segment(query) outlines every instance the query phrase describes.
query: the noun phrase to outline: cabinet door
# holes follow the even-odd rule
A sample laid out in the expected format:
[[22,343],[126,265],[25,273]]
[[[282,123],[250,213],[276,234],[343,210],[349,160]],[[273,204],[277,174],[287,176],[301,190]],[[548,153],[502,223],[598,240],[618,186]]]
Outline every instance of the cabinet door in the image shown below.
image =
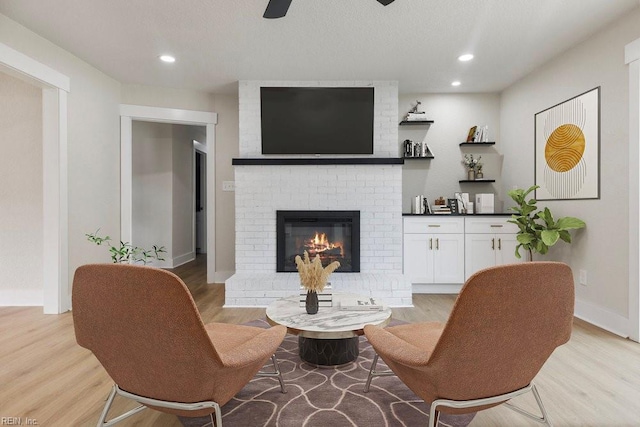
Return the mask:
[[467,234],[465,237],[465,281],[474,273],[482,269],[489,267],[494,266],[496,262],[496,254],[497,242],[495,234]]
[[520,248],[520,254],[523,258],[519,259],[515,256],[515,248],[518,244],[517,235],[513,234],[504,234],[500,235],[496,235],[498,251],[496,253],[496,265],[508,264],[526,261],[528,255],[526,251]]
[[433,243],[431,235],[425,234],[405,234],[403,246],[403,271],[412,283],[433,283],[432,256],[430,247]]
[[463,283],[465,279],[464,276],[464,245],[465,243],[463,234],[433,234],[433,271],[434,283]]

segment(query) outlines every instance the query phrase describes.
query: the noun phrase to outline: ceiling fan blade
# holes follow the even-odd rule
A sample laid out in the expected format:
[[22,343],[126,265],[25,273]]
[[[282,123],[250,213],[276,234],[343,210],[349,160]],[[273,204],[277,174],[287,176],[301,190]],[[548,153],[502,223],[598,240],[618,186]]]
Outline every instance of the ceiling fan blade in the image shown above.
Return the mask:
[[378,2],[384,6],[386,6],[392,3],[395,0],[377,0]]
[[292,0],[269,0],[269,2],[262,18],[272,19],[281,18],[285,16],[287,12]]

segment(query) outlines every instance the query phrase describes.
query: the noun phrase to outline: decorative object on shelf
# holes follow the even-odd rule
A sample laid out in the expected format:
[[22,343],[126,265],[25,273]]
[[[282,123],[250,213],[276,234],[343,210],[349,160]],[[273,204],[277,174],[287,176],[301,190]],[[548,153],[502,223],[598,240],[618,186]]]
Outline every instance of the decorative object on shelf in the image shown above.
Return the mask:
[[417,100],[415,105],[409,111],[405,116],[404,121],[409,122],[425,122],[429,121],[424,111],[418,111],[421,102]]
[[475,159],[473,154],[465,154],[464,157],[463,163],[467,168],[467,179],[471,181],[477,179],[477,168],[483,164],[479,163],[482,157],[481,155],[476,158]]
[[463,193],[458,192],[454,193],[454,195],[457,200],[458,209],[459,213],[463,214],[467,214],[468,212],[468,206],[470,198],[469,197],[469,193]]
[[425,198],[422,194],[418,196],[414,196],[412,204],[411,211],[414,214],[424,214],[425,212],[425,204],[424,202]]
[[426,142],[414,142],[408,139],[403,142],[403,158],[433,158],[433,155],[431,151]]
[[477,127],[478,126],[474,126],[470,128],[468,134],[466,141],[467,142],[474,142],[474,138],[476,133]]
[[456,215],[461,213],[460,211],[460,207],[458,203],[458,199],[456,198],[449,198],[448,201],[448,205],[450,209],[452,214]]
[[466,141],[468,143],[484,143],[489,142],[488,125],[483,126],[474,126],[470,128]]
[[311,261],[307,251],[304,251],[303,258],[298,255],[295,258],[297,269],[299,273],[301,285],[307,290],[307,296],[306,309],[308,314],[316,314],[318,310],[318,297],[317,292],[322,292],[327,284],[327,280],[331,273],[337,269],[340,265],[339,261],[335,261],[323,268],[319,255]]
[[535,178],[534,183],[539,187],[535,192],[536,200],[555,200],[600,199],[600,157],[599,153],[600,137],[599,121],[600,111],[600,86],[589,91],[535,114]]
[[443,196],[440,196],[439,198],[435,200],[434,204],[437,206],[446,205],[446,202]]
[[482,170],[483,164],[481,163],[479,163],[476,168],[475,175],[475,179],[483,179],[484,177]]
[[98,236],[99,228],[95,233],[85,234],[88,241],[94,243],[99,246],[106,244],[109,248],[110,255],[113,263],[133,264],[141,262],[145,265],[155,259],[159,261],[164,261],[162,254],[166,253],[166,248],[163,246],[159,246],[153,245],[151,250],[146,249],[131,245],[130,243],[120,241],[119,245],[115,246],[110,244],[111,238],[108,236],[102,237]]
[[549,247],[554,245],[560,239],[571,244],[571,237],[569,230],[582,228],[586,226],[585,222],[575,217],[564,217],[554,220],[552,214],[548,208],[536,212],[537,208],[537,200],[533,198],[527,201],[526,197],[539,187],[535,185],[526,190],[515,189],[508,192],[509,196],[516,202],[517,206],[508,208],[515,213],[508,222],[516,224],[520,229],[517,235],[517,239],[519,243],[516,247],[515,254],[517,258],[522,258],[518,250],[522,248],[528,251],[528,260],[533,261],[533,251],[542,255],[547,253]]
[[467,180],[475,180],[476,178],[476,173],[474,169],[468,169],[467,174]]

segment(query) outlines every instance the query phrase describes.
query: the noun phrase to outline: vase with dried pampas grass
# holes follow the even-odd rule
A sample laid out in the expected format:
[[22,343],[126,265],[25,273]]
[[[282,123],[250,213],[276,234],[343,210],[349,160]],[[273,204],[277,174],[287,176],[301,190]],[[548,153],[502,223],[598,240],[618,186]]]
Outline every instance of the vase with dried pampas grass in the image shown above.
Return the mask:
[[307,290],[306,303],[306,309],[308,314],[316,314],[318,310],[318,299],[317,292],[322,292],[326,285],[328,278],[333,271],[340,267],[340,263],[336,260],[325,267],[323,267],[319,256],[317,256],[311,261],[307,251],[304,251],[303,257],[298,256],[294,257],[302,286]]

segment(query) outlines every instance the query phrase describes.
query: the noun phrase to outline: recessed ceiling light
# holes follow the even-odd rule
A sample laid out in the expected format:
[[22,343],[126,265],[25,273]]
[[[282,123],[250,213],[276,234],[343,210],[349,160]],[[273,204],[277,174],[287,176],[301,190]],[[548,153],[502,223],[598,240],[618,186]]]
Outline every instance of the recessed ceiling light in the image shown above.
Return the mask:
[[460,86],[461,84],[461,82],[459,81],[454,81],[450,84],[453,86]]
[[162,55],[161,57],[160,55],[160,60],[167,63],[171,63],[175,62],[176,58],[170,55]]
[[474,58],[474,55],[470,54],[465,54],[458,57],[458,60],[464,62],[469,61]]

